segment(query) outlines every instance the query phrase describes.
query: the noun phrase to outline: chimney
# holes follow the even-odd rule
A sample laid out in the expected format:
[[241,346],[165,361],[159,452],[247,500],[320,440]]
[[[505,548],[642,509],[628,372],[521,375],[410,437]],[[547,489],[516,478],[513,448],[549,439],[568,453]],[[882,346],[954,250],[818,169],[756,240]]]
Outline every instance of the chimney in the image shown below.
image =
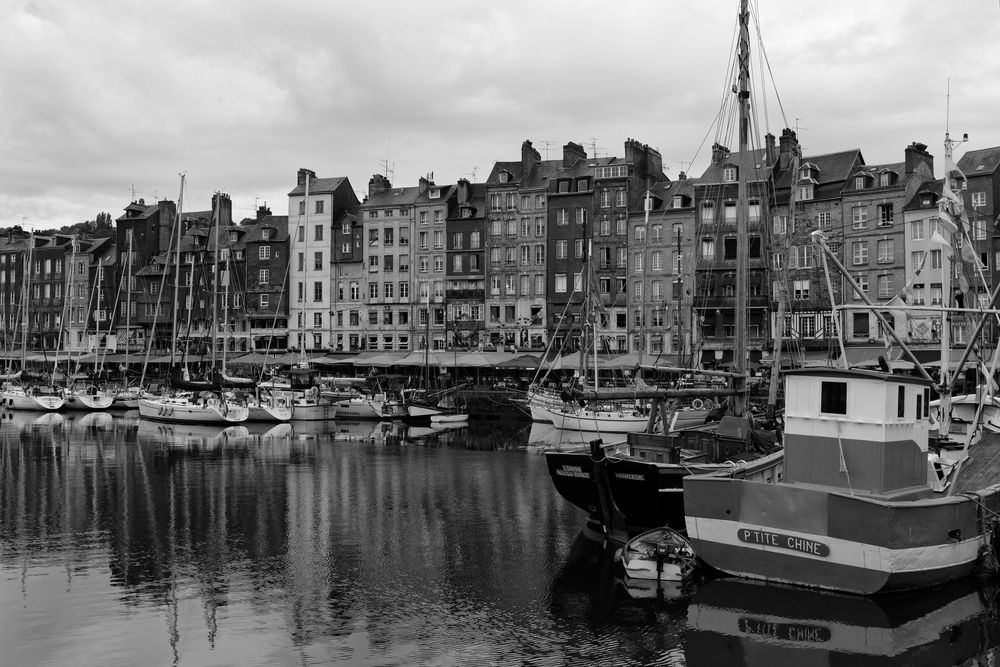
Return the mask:
[[586,160],[587,155],[582,146],[573,142],[568,142],[563,149],[563,168],[572,168],[579,160]]
[[792,162],[792,158],[799,151],[799,145],[796,133],[788,127],[782,130],[779,142],[779,152],[778,156],[779,164],[779,169],[787,169]]
[[316,178],[316,174],[311,170],[303,168],[299,168],[297,175],[297,185],[304,185],[307,179],[312,180]]
[[457,200],[459,204],[464,204],[469,202],[469,194],[470,196],[469,187],[470,184],[468,179],[462,178],[457,181]]
[[384,176],[380,174],[374,174],[369,181],[368,188],[368,196],[372,196],[375,194],[389,190],[391,187],[390,181]]
[[220,226],[232,226],[232,204],[231,199],[226,193],[216,192],[212,198],[212,209],[217,211]]
[[633,175],[637,178],[647,182],[663,180],[662,157],[658,151],[634,139],[629,138],[624,143],[625,154],[625,161],[633,166]]
[[926,165],[932,178],[933,174],[933,157],[927,150],[927,145],[919,142],[912,142],[905,150],[905,170],[906,174],[910,174],[916,171],[921,162]]
[[273,214],[266,204],[258,207],[256,215],[256,219],[258,222]]
[[[156,219],[156,223],[158,227],[158,235],[155,237],[150,233],[147,238],[156,238],[157,245],[155,248],[150,248],[150,254],[155,255],[169,248],[171,239],[171,229],[177,214],[176,204],[172,201],[168,200],[161,200],[158,204],[158,214]],[[135,228],[135,223],[133,223],[133,231]],[[147,228],[147,232],[152,231]]]
[[682,171],[680,171],[678,175],[678,181],[683,181],[687,179],[687,177],[686,172]]
[[776,148],[776,138],[772,133],[768,132],[765,136],[765,162],[767,167],[772,167],[775,163],[777,153]]
[[540,154],[533,148],[531,140],[526,140],[522,143],[521,152],[522,182],[528,178],[533,171],[536,165],[541,161]]
[[711,158],[712,164],[720,164],[729,157],[730,153],[728,148],[718,143],[714,143],[712,147],[712,154]]

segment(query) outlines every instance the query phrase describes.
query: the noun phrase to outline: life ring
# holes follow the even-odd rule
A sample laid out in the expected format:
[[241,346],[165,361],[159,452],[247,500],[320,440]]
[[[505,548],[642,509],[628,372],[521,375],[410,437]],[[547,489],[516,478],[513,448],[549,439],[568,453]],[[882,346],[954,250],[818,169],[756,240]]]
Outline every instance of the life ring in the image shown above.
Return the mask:
[[704,409],[709,410],[710,410],[714,409],[715,405],[712,399],[710,398],[705,398],[704,400],[703,398],[703,403]]
[[696,410],[701,410],[704,406],[704,401],[700,398],[696,398],[691,402],[691,407]]

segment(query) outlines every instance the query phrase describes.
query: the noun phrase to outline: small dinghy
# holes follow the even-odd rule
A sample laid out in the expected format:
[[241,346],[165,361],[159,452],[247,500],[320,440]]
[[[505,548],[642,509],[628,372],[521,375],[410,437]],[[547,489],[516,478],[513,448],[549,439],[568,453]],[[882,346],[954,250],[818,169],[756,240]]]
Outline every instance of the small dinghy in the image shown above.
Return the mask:
[[629,578],[664,581],[683,581],[691,575],[695,566],[695,556],[694,551],[687,539],[677,532],[667,527],[661,527],[643,533],[628,541],[620,552],[621,562]]

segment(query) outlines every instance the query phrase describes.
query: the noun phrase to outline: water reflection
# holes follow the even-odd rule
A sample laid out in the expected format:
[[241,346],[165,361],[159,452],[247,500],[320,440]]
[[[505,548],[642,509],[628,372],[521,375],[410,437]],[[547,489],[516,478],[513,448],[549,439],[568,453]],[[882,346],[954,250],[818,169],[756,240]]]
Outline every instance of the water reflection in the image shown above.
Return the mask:
[[9,664],[58,664],[62,662],[174,663],[237,662],[346,661],[362,664],[424,664],[478,660],[491,656],[519,662],[525,654],[559,656],[564,627],[547,616],[545,604],[555,565],[563,561],[582,518],[550,489],[543,458],[523,451],[528,429],[487,425],[412,434],[404,424],[338,423],[328,430],[292,425],[181,426],[94,416],[18,416],[0,425],[0,646],[15,646]]
[[954,665],[977,659],[980,664],[996,664],[999,626],[995,591],[978,589],[972,581],[922,592],[877,599],[802,590],[734,580],[719,580],[700,586],[689,608],[686,653],[688,665],[782,665],[805,664]]

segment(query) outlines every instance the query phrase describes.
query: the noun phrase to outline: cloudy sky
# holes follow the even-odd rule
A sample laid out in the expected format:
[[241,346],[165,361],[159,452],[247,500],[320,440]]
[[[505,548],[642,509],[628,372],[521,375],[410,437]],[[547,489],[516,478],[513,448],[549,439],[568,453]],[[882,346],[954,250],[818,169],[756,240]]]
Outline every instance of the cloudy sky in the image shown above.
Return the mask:
[[[533,0],[509,0],[502,3],[302,0],[298,2],[161,0],[0,0],[0,143],[0,226],[53,227],[88,219],[105,210],[117,217],[132,197],[177,199],[180,171],[188,175],[185,209],[207,209],[216,189],[232,195],[235,218],[251,216],[256,203],[267,202],[275,213],[287,213],[287,196],[299,167],[312,168],[320,177],[347,176],[360,193],[373,173],[389,172],[394,185],[408,186],[430,171],[439,184],[487,176],[494,161],[518,159],[521,141],[530,138],[543,157],[557,158],[568,140],[602,156],[620,155],[629,136],[660,149],[670,178],[685,168],[696,175],[704,168],[727,78],[738,0]],[[803,2],[799,0],[753,0],[770,69],[766,88],[773,91],[757,107],[764,131],[796,126],[806,156],[858,147],[870,164],[902,161],[903,148],[914,140],[929,144],[939,174],[950,78],[952,135],[970,134],[970,142],[959,149],[1000,146],[1000,61],[993,52],[1000,41],[999,0]]]

